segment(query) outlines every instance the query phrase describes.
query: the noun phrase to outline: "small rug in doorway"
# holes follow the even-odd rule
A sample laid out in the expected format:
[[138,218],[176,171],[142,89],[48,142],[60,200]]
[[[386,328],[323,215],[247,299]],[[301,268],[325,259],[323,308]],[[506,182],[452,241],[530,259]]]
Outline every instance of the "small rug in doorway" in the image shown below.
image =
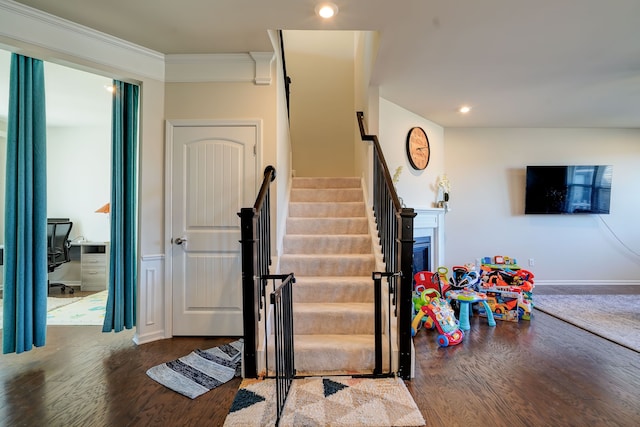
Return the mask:
[[[47,297],[47,310],[48,312],[57,308],[73,303],[82,299],[81,297],[71,297],[63,298],[51,297]],[[3,303],[3,299],[0,297],[0,329],[3,329],[3,316],[1,315]]]
[[[365,426],[425,426],[425,421],[414,400],[400,378],[384,378],[380,379],[341,377],[309,377],[294,380],[285,404],[279,426],[348,426],[352,427]],[[224,424],[225,427],[274,426],[276,421],[275,379],[260,380],[244,379],[239,389]]]
[[97,325],[102,326],[104,322],[108,292],[106,290],[82,298],[69,304],[48,311],[47,316],[47,325]]
[[201,395],[240,375],[240,365],[242,352],[243,340],[238,340],[231,343],[205,350],[196,350],[181,358],[155,366],[147,370],[147,375],[159,383],[172,390],[192,399]]
[[640,352],[640,295],[534,295],[534,307],[539,310],[566,322],[635,351]]

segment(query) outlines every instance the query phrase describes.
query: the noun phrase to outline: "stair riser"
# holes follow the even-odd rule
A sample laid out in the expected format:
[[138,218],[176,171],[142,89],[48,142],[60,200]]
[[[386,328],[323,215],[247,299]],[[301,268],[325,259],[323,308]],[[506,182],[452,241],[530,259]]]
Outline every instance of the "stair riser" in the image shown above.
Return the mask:
[[374,319],[373,308],[369,314],[360,312],[352,313],[344,312],[328,313],[322,312],[314,313],[306,311],[304,312],[296,312],[294,305],[294,333],[305,335],[317,335],[330,334],[341,335],[364,334],[374,334]]
[[326,235],[349,234],[366,234],[369,232],[368,223],[366,218],[352,218],[348,219],[338,218],[287,218],[287,234],[304,235]]
[[339,283],[325,284],[306,284],[296,283],[293,290],[293,299],[294,303],[304,303],[308,302],[323,303],[328,303],[332,302],[339,303],[349,303],[354,301],[363,302],[369,302],[373,303],[374,299],[373,283],[364,285],[356,283],[354,284],[343,284]]
[[297,177],[293,179],[292,188],[321,188],[325,189],[330,188],[360,188],[361,184],[360,178],[354,177],[339,177],[331,178],[323,177],[319,178],[311,177]]
[[371,253],[372,244],[369,235],[363,235],[317,236],[291,235],[285,236],[283,248],[285,254],[362,254]]
[[[327,375],[331,374],[372,371],[375,366],[375,352],[373,348],[363,349],[357,352],[347,352],[338,348],[330,349],[299,351],[295,353],[295,370],[299,374]],[[319,358],[319,351],[322,351],[322,356]]]
[[[341,336],[333,335],[321,337],[317,339],[306,336],[299,335],[294,337],[295,363],[296,373],[301,376],[314,375],[338,375],[371,374],[375,366],[375,352],[373,336],[352,335],[348,336]],[[382,345],[382,370],[386,373],[389,369],[389,342],[387,336],[383,336]],[[272,372],[275,363],[273,338],[271,337],[268,348],[269,371]]]
[[354,259],[350,257],[337,258],[333,257],[329,258],[319,257],[304,258],[293,255],[282,255],[280,263],[280,270],[285,274],[292,271],[297,276],[370,276],[375,267],[374,256],[361,256]]
[[363,217],[366,215],[365,204],[361,202],[348,202],[336,203],[314,202],[298,202],[289,204],[289,217],[311,217],[316,218],[341,217],[345,218],[350,217]]
[[290,201],[293,202],[363,202],[363,194],[361,189],[353,189],[349,188],[341,189],[298,189],[292,188],[290,195]]

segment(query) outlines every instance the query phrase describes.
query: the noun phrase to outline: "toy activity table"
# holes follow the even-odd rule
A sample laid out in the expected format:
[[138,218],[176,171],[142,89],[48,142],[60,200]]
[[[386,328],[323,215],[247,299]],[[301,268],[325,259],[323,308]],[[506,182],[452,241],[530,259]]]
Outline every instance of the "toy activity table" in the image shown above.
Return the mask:
[[465,331],[470,329],[470,325],[469,321],[470,315],[470,305],[479,301],[484,307],[486,311],[488,324],[490,326],[496,326],[496,324],[492,311],[487,302],[487,298],[486,294],[466,289],[460,290],[449,290],[446,294],[447,299],[456,300],[460,303],[460,315],[459,321],[460,329]]

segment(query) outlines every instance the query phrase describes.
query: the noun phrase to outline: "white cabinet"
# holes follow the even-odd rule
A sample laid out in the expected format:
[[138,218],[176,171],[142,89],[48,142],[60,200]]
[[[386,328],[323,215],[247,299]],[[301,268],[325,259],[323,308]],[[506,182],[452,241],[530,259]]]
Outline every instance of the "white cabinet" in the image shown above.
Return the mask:
[[83,242],[81,245],[81,290],[86,291],[98,291],[107,290],[109,270],[109,242]]

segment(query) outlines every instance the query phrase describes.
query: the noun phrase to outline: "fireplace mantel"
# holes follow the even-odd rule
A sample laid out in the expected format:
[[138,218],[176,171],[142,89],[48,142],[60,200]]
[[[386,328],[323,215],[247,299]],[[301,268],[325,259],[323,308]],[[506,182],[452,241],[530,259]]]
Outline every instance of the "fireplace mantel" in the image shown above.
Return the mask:
[[430,237],[431,243],[430,260],[430,264],[433,271],[437,270],[438,266],[445,266],[445,251],[444,240],[445,218],[445,209],[415,209],[416,215],[414,219],[414,238],[421,237]]

